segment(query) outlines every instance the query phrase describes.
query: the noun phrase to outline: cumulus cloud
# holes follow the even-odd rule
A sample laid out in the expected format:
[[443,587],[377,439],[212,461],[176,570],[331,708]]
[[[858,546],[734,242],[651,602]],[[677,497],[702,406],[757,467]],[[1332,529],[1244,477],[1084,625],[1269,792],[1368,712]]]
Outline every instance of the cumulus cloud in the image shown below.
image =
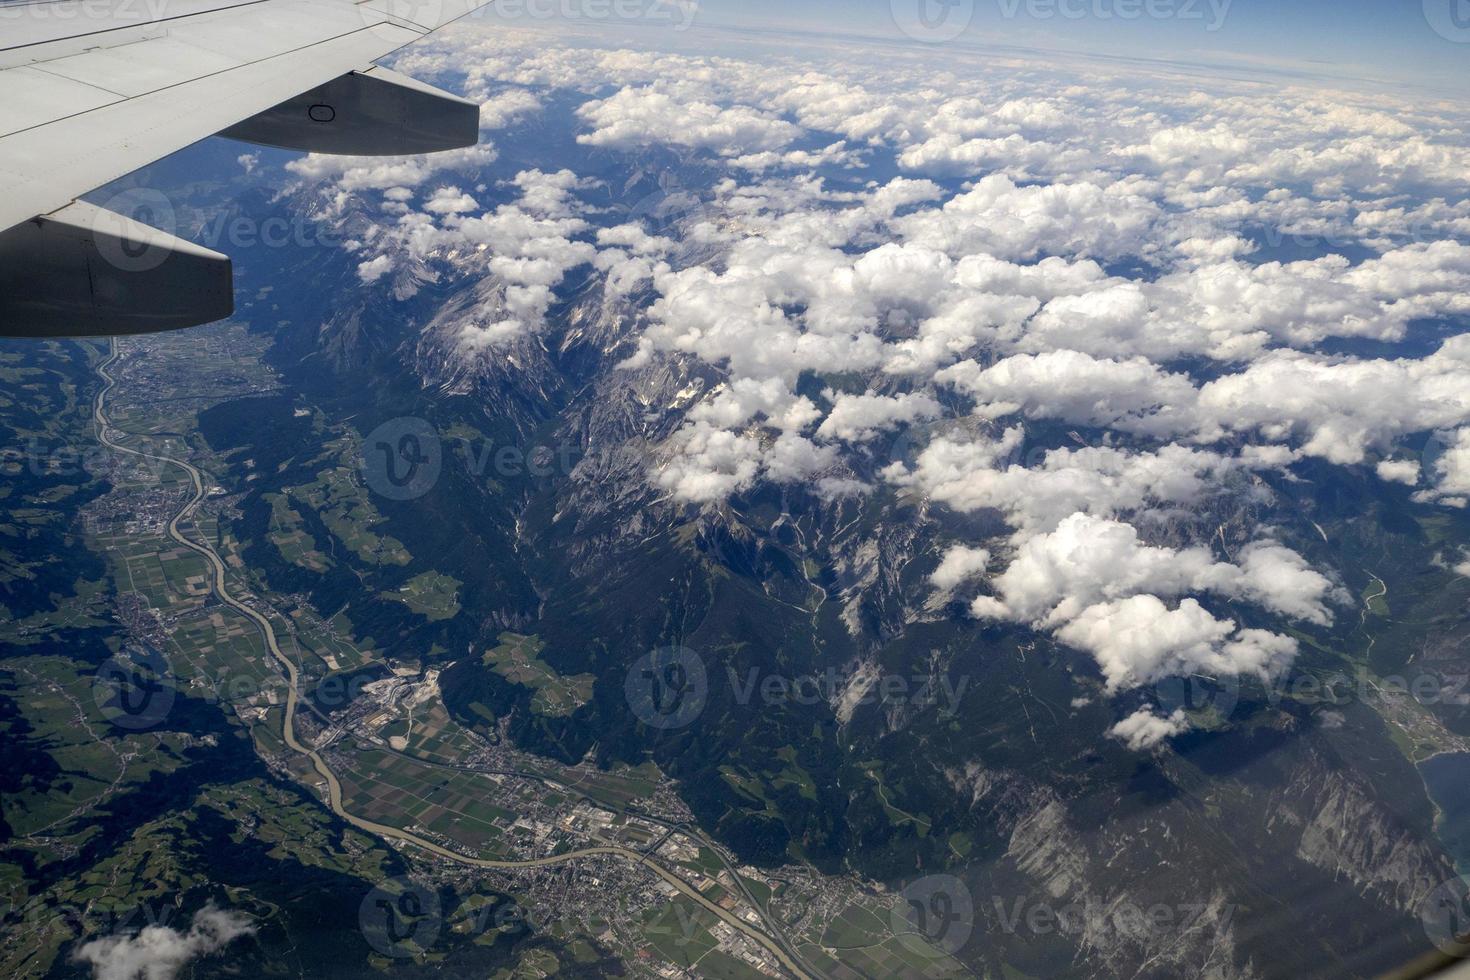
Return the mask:
[[534,169],[521,171],[503,185],[518,193],[518,199],[484,212],[476,199],[456,185],[439,186],[427,195],[419,211],[406,207],[418,194],[410,188],[393,186],[384,193],[389,200],[404,205],[404,212],[394,225],[380,231],[370,244],[360,244],[361,251],[378,253],[360,262],[357,274],[364,283],[375,283],[403,265],[436,262],[489,275],[498,286],[478,310],[461,325],[461,339],[467,351],[498,347],[539,328],[555,297],[554,290],[573,269],[596,260],[597,246],[578,239],[591,229],[586,220],[578,216],[577,194],[592,185],[567,169],[548,172]]
[[903,241],[931,247],[956,257],[981,253],[1011,260],[1032,259],[1043,253],[1105,258],[1151,253],[1149,232],[1161,215],[1157,204],[1123,182],[1104,187],[1087,182],[1023,186],[1000,174],[982,178],[972,190],[954,197],[937,210],[928,210],[895,220],[894,229]]
[[977,615],[1028,622],[1045,628],[1074,620],[1089,606],[1145,592],[1172,598],[1189,593],[1212,592],[1232,598],[1247,599],[1273,611],[1325,626],[1332,618],[1325,604],[1334,591],[1331,581],[1311,569],[1299,554],[1270,541],[1257,541],[1243,548],[1240,565],[1216,560],[1205,547],[1177,549],[1144,545],[1133,525],[1076,512],[1061,522],[1054,531],[1025,539],[1007,569],[993,581],[1000,598],[980,597],[973,608]]
[[578,114],[593,127],[593,132],[579,135],[577,141],[586,145],[626,150],[657,143],[709,150],[728,157],[778,149],[790,144],[801,132],[797,126],[769,113],[746,106],[723,106],[707,101],[682,99],[672,93],[651,88],[623,88],[611,97],[584,105]]
[[1273,443],[1293,443],[1302,453],[1342,464],[1361,463],[1369,451],[1390,449],[1396,440],[1409,434],[1460,425],[1470,420],[1470,337],[1456,336],[1429,357],[1363,360],[1282,350],[1262,356],[1240,372],[1225,375],[1196,388],[1185,375],[1167,372],[1143,358],[1121,361],[1064,350],[1038,355],[1017,355],[984,370],[968,361],[939,372],[935,377],[978,396],[983,411],[994,418],[1015,413],[1162,437],[1185,436],[1196,442],[1212,442],[1243,434]]
[[1192,598],[1183,599],[1172,609],[1156,596],[1147,594],[1090,606],[1056,632],[1059,639],[1093,655],[1112,693],[1175,676],[1251,674],[1266,679],[1280,675],[1296,657],[1297,640],[1259,629],[1238,629],[1233,621],[1217,619]]
[[936,380],[954,384],[979,399],[982,412],[993,419],[1020,412],[1030,418],[1053,418],[1073,423],[1131,431],[1167,430],[1178,413],[1190,414],[1197,391],[1187,376],[1165,372],[1146,359],[1117,360],[1098,358],[1072,350],[1058,350],[1036,355],[1015,355],[983,370],[970,360],[938,372]]
[[752,485],[758,474],[761,454],[759,442],[756,438],[716,428],[704,422],[698,422],[681,430],[677,438],[678,452],[657,475],[657,484],[670,490],[677,499],[699,503],[717,502]]
[[360,263],[357,269],[358,278],[364,283],[371,283],[380,279],[393,269],[393,259],[386,255],[380,255],[372,259]]
[[134,935],[102,937],[83,944],[74,954],[75,961],[91,965],[95,980],[172,980],[190,961],[221,951],[237,938],[255,933],[255,927],[245,915],[210,905],[196,912],[188,932],[182,932],[165,925],[149,925]]
[[1024,430],[1013,426],[996,438],[959,439],[952,436],[934,437],[919,454],[912,469],[902,463],[892,464],[882,472],[886,480],[921,493],[962,513],[989,507],[1001,511],[1012,525],[1028,533],[1049,532],[1078,511],[1107,518],[1145,510],[1151,515],[1164,518],[1176,509],[1205,503],[1221,492],[1224,480],[1248,467],[1242,459],[1173,444],[1149,453],[1104,446],[1044,451],[1038,464],[1028,467],[1015,457],[1023,450]]
[[1389,449],[1397,439],[1412,433],[1457,426],[1470,420],[1470,335],[1450,338],[1430,357],[1360,360],[1284,351],[1267,355],[1240,372],[1210,382],[1201,388],[1192,427],[1198,439],[1215,439],[1229,433],[1252,434],[1273,442],[1296,441],[1303,452],[1341,464],[1360,463],[1371,449]]
[[[717,428],[702,420],[682,428],[674,438],[677,451],[656,474],[656,484],[671,491],[675,499],[695,503],[715,503],[751,487],[760,475],[777,482],[794,482],[808,479],[837,463],[836,449],[818,446],[802,436],[788,432],[765,443],[758,436],[736,433]],[[858,486],[828,485],[825,492],[838,494],[859,492]]]
[[840,141],[817,151],[803,150],[794,150],[783,152],[768,150],[736,157],[729,161],[732,167],[758,172],[774,169],[810,169],[826,166],[852,166],[858,164],[862,155],[857,151],[849,149],[845,141]]
[[818,437],[848,441],[861,441],[899,424],[938,417],[943,410],[935,399],[923,393],[911,393],[895,396],[838,394],[828,391],[826,396],[832,400],[832,408],[817,430]]
[[540,110],[542,106],[540,100],[531,92],[520,89],[512,89],[500,93],[482,102],[480,108],[480,127],[482,131],[501,129],[505,128]]
[[985,573],[990,561],[990,553],[987,549],[956,545],[946,551],[939,566],[930,576],[930,581],[940,590],[953,590],[965,582]]
[[437,188],[422,207],[425,211],[440,215],[450,215],[476,211],[479,207],[474,198],[453,186]]
[[1188,730],[1190,726],[1184,711],[1176,709],[1171,715],[1163,716],[1148,708],[1141,708],[1112,727],[1108,734],[1122,741],[1131,751],[1141,751],[1155,747],[1167,739]]
[[991,579],[996,594],[977,597],[971,611],[978,617],[1028,623],[1094,655],[1112,691],[1154,681],[1166,676],[1201,671],[1217,674],[1273,676],[1289,664],[1295,653],[1295,641],[1259,630],[1235,631],[1235,623],[1215,618],[1190,597],[1171,610],[1163,600],[1206,593],[1249,602],[1290,618],[1327,626],[1332,619],[1327,602],[1342,598],[1339,590],[1295,552],[1267,539],[1250,543],[1242,551],[1239,564],[1218,560],[1203,546],[1180,549],[1145,545],[1132,525],[1079,513],[1066,518],[1050,533],[1022,537],[1008,568]]
[[746,377],[737,377],[717,388],[709,398],[694,408],[689,417],[696,421],[705,421],[723,428],[738,428],[758,416],[777,429],[800,431],[822,415],[809,398],[797,395],[778,378],[759,379]]
[[1435,502],[1462,509],[1470,498],[1470,428],[1463,428],[1443,439],[1437,434],[1434,439],[1441,441],[1442,450],[1430,465],[1433,488],[1413,495],[1417,502]]
[[1377,476],[1384,481],[1401,483],[1410,486],[1418,485],[1421,469],[1418,461],[1403,459],[1398,460],[1384,460],[1378,463],[1375,469]]
[[491,142],[483,141],[477,146],[425,155],[396,157],[367,157],[309,154],[286,164],[286,170],[312,183],[331,182],[337,192],[336,201],[340,204],[350,193],[368,190],[382,190],[395,187],[415,187],[425,183],[437,174],[450,171],[473,170],[488,166],[498,159],[498,152]]

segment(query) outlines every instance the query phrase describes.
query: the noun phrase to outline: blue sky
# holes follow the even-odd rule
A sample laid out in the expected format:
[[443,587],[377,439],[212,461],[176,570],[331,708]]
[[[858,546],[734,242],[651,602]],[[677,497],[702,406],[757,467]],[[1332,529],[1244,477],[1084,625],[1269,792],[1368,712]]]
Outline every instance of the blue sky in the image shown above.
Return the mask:
[[[969,23],[959,42],[1002,44],[1201,63],[1252,64],[1370,81],[1409,82],[1446,92],[1470,90],[1470,0],[1093,0],[701,0],[697,23],[703,25],[903,36],[895,25],[894,10],[916,21],[920,4],[928,4],[933,24]],[[940,8],[945,2],[953,5],[945,21]],[[1125,20],[1130,7],[1141,12]]]

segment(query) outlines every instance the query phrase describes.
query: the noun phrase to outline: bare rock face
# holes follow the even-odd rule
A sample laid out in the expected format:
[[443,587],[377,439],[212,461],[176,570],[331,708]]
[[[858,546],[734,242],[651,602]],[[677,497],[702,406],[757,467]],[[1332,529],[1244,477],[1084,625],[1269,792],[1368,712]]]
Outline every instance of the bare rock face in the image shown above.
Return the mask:
[[1286,824],[1301,827],[1295,855],[1338,878],[1345,878],[1380,905],[1416,915],[1432,890],[1455,873],[1441,851],[1413,832],[1373,796],[1360,775],[1342,770],[1327,770],[1317,773],[1302,773],[1276,805],[1282,808]]
[[[1235,905],[1224,889],[1169,888],[1149,866],[1172,850],[1161,820],[1153,819],[1085,834],[1077,828],[1057,792],[1012,772],[991,770],[973,762],[947,774],[954,788],[991,817],[1004,848],[994,865],[970,879],[978,913],[1006,946],[1057,947],[1054,956],[1068,958],[1067,971],[1081,976],[1210,977],[1219,980],[1246,980],[1260,976],[1238,946],[1234,926]],[[1015,955],[1008,950],[1000,954],[1002,961]]]

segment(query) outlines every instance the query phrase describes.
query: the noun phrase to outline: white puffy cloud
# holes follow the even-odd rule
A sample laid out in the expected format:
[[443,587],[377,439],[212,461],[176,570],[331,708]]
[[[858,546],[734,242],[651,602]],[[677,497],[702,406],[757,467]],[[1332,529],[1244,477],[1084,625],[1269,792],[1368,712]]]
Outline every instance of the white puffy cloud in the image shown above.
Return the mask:
[[482,131],[501,129],[505,128],[540,110],[542,106],[540,100],[531,92],[521,89],[510,89],[482,101],[480,108],[480,127]]
[[671,491],[676,499],[699,503],[717,502],[752,485],[758,475],[761,454],[759,441],[754,437],[716,428],[705,422],[698,422],[681,430],[676,438],[678,453],[672,456],[656,476],[659,485]]
[[393,261],[391,257],[386,255],[379,255],[372,259],[360,263],[357,269],[357,273],[360,280],[365,283],[373,283],[393,270]]
[[415,187],[425,183],[437,174],[450,171],[475,170],[488,166],[499,158],[493,142],[483,141],[477,146],[425,155],[393,157],[368,157],[310,154],[287,163],[286,170],[307,181],[317,183],[331,181],[337,192],[337,202],[341,202],[347,194],[367,190],[382,190],[395,187]]
[[723,106],[707,101],[682,99],[673,93],[651,88],[624,88],[608,98],[586,104],[578,114],[594,128],[592,133],[578,135],[578,142],[587,145],[625,150],[656,143],[709,150],[728,157],[785,148],[801,133],[799,127],[769,113],[746,106]]
[[711,398],[700,403],[689,415],[696,421],[704,421],[729,429],[743,426],[758,415],[777,429],[799,431],[820,417],[821,413],[807,397],[797,395],[779,378],[758,379],[739,376],[716,389]]
[[1470,420],[1470,335],[1449,338],[1435,354],[1422,358],[1361,360],[1281,351],[1264,356],[1239,373],[1226,375],[1201,387],[1193,427],[1197,438],[1212,439],[1231,433],[1255,435],[1272,442],[1299,442],[1303,452],[1342,464],[1360,463],[1370,449],[1387,449],[1403,435],[1456,426]]
[[[477,200],[454,185],[441,186],[429,194],[420,211],[407,211],[362,249],[378,253],[358,266],[363,283],[374,283],[406,263],[441,262],[462,271],[476,270],[493,277],[500,287],[476,313],[463,320],[459,334],[467,351],[498,347],[539,328],[554,298],[554,290],[571,270],[597,259],[597,246],[577,238],[587,233],[590,225],[579,216],[575,194],[592,186],[567,169],[549,172],[532,169],[519,172],[504,185],[516,190],[519,199],[483,213]],[[395,186],[387,191],[388,199],[401,203],[413,200],[413,191]]]
[[1186,598],[1172,609],[1156,596],[1145,594],[1091,606],[1056,631],[1058,637],[1068,644],[1093,654],[1110,692],[1128,689],[1174,676],[1251,674],[1265,678],[1278,676],[1296,656],[1297,642],[1292,638],[1256,629],[1237,629],[1234,622],[1215,618],[1193,598]]
[[1167,373],[1143,357],[1122,361],[1098,358],[1072,350],[1058,350],[1042,354],[1013,356],[982,370],[971,360],[940,371],[935,380],[954,384],[977,398],[982,413],[994,419],[1019,412],[1030,418],[1052,418],[1078,424],[1130,431],[1167,430],[1175,413],[1189,414],[1197,392],[1188,376]]
[[474,198],[462,191],[457,187],[438,187],[422,207],[425,211],[440,215],[449,215],[476,211],[480,208]]
[[1309,567],[1299,554],[1272,542],[1257,540],[1242,550],[1240,565],[1219,561],[1203,546],[1181,549],[1144,545],[1133,525],[1077,512],[1061,522],[1054,531],[1024,539],[1007,569],[992,580],[999,597],[984,596],[974,601],[975,614],[1032,623],[1039,628],[1052,627],[1077,619],[1088,606],[1144,593],[1167,597],[1209,592],[1250,601],[1287,616],[1326,626],[1332,618],[1324,602],[1335,592],[1329,580]]
[[1163,716],[1148,708],[1141,708],[1109,729],[1108,734],[1121,740],[1131,751],[1141,751],[1155,747],[1166,739],[1187,731],[1190,726],[1184,711],[1177,708],[1171,715]]
[[1384,481],[1401,483],[1412,487],[1419,483],[1421,468],[1417,461],[1405,459],[1398,460],[1384,460],[1378,463],[1375,469],[1377,476]]
[[[775,482],[805,481],[833,466],[838,458],[834,447],[816,445],[803,436],[793,433],[784,433],[764,445],[758,436],[719,429],[701,420],[681,428],[673,440],[677,451],[666,460],[654,476],[658,485],[670,491],[676,500],[694,503],[717,503],[752,486],[760,475]],[[861,491],[856,485],[835,483],[827,486],[826,493],[838,495]]]
[[835,465],[839,457],[835,447],[817,445],[805,437],[795,433],[787,432],[777,437],[771,445],[763,451],[762,459],[765,475],[775,482],[793,482],[804,481]]
[[1470,428],[1462,428],[1443,441],[1442,450],[1432,462],[1429,474],[1433,482],[1432,488],[1415,494],[1414,499],[1420,502],[1435,502],[1459,508],[1465,507],[1470,498]]
[[1233,255],[1188,262],[1151,282],[1110,280],[1090,290],[1050,301],[1030,323],[1016,345],[1021,350],[1073,349],[1100,355],[1138,354],[1158,359],[1202,355],[1227,361],[1252,360],[1276,345],[1307,349],[1331,337],[1359,337],[1384,341],[1402,340],[1411,321],[1470,312],[1470,250],[1451,241],[1407,246],[1355,265],[1338,254],[1294,262],[1246,262]]
[[86,942],[74,953],[74,960],[91,965],[95,980],[172,980],[190,961],[221,951],[233,941],[256,931],[247,916],[210,905],[196,912],[187,933],[163,925],[148,925],[134,935],[107,936]]
[[809,169],[825,166],[851,166],[857,164],[861,157],[859,152],[849,149],[845,141],[840,141],[817,151],[799,150],[780,152],[771,150],[735,157],[729,161],[732,167],[758,172],[774,169]]
[[827,395],[832,401],[832,408],[817,430],[818,437],[852,442],[868,439],[877,433],[892,428],[898,424],[937,417],[943,412],[938,402],[927,394],[911,393],[896,396],[838,394],[829,391]]
[[1238,555],[1239,575],[1227,570],[1217,582],[1208,583],[1211,589],[1226,595],[1243,598],[1289,618],[1325,626],[1333,620],[1327,603],[1347,601],[1347,593],[1313,568],[1300,554],[1275,542],[1262,539],[1247,544]]
[[1158,205],[1123,182],[1104,187],[1087,182],[1023,186],[1000,174],[982,178],[972,190],[954,197],[937,210],[927,210],[896,219],[892,226],[902,241],[927,246],[956,257],[981,253],[1011,260],[1032,259],[1041,254],[1109,258],[1150,253],[1150,230],[1161,215]]
[[1363,360],[1282,350],[1263,355],[1241,371],[1219,377],[1196,389],[1185,374],[1170,374],[1142,357],[1120,362],[1066,350],[1008,358],[985,370],[968,361],[939,372],[935,380],[951,383],[981,399],[980,411],[994,418],[1016,413],[1161,437],[1182,436],[1203,443],[1244,436],[1293,446],[1305,454],[1342,464],[1361,463],[1370,450],[1388,450],[1401,436],[1470,423],[1470,337],[1456,336],[1429,357]]
[[912,469],[898,462],[884,470],[887,481],[917,491],[962,513],[991,507],[1002,512],[1013,526],[1028,533],[1047,533],[1079,511],[1106,518],[1140,511],[1159,519],[1179,508],[1203,503],[1222,491],[1225,479],[1249,467],[1245,460],[1173,444],[1152,452],[1129,451],[1107,446],[1046,450],[1037,466],[1026,466],[1016,459],[1024,443],[1024,430],[1013,426],[996,439],[980,438],[961,440],[948,435],[935,438],[918,454]]
[[965,582],[985,573],[991,558],[990,552],[986,549],[955,544],[946,551],[939,565],[930,577],[930,581],[940,590],[953,590]]

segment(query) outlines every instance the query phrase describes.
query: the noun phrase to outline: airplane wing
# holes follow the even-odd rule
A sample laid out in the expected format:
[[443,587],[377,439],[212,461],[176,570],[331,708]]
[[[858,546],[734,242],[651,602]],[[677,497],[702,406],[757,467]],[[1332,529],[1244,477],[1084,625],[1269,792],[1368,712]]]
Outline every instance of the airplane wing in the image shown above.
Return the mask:
[[77,200],[82,195],[215,133],[266,145],[313,152],[392,155],[431,152],[472,145],[478,140],[478,106],[373,64],[375,60],[490,2],[485,0],[0,0],[0,336],[87,336],[171,329],[219,320],[234,311],[229,258],[132,219]]

